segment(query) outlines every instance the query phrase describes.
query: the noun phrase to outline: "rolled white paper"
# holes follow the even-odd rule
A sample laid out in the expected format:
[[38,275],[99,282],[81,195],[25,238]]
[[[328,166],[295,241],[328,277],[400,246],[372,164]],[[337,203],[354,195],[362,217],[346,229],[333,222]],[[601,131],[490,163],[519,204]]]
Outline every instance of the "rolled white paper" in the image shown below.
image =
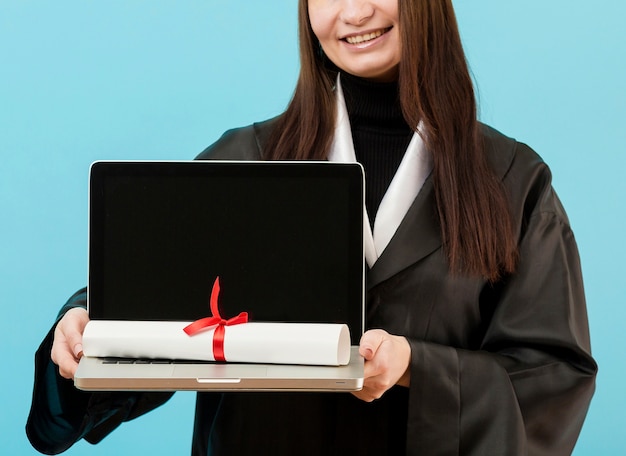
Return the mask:
[[[225,327],[224,346],[224,357],[229,362],[318,365],[347,365],[350,359],[350,335],[348,326],[344,324],[292,323],[276,323],[252,322]],[[151,321],[123,321],[91,320],[86,326],[83,336],[83,352],[85,356],[96,357],[112,357],[160,359],[173,359],[214,361],[213,350],[213,339],[214,327],[190,336],[182,330],[191,322]]]

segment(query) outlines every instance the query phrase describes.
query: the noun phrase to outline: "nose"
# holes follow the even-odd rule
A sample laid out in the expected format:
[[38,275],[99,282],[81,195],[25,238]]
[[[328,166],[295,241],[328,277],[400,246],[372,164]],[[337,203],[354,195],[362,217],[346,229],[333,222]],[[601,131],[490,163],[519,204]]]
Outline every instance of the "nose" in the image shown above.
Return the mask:
[[347,24],[356,25],[361,25],[364,23],[374,15],[374,8],[372,4],[369,0],[344,0],[342,9],[340,15],[340,20]]

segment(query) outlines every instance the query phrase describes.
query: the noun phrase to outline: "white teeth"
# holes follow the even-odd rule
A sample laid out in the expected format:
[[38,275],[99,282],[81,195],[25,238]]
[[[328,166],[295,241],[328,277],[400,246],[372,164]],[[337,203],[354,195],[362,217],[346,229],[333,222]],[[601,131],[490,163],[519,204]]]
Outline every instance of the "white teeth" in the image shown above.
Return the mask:
[[349,44],[357,44],[372,40],[376,38],[381,36],[384,32],[382,29],[378,31],[367,34],[356,36],[347,37],[346,40]]

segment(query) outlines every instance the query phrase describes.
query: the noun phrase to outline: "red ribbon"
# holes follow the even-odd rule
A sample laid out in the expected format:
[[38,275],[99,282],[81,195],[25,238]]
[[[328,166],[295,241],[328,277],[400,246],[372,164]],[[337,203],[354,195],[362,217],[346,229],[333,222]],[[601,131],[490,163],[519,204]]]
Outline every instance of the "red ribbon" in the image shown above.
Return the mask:
[[225,320],[220,315],[218,307],[218,298],[220,290],[219,281],[219,277],[217,277],[213,285],[210,300],[210,308],[212,316],[200,319],[193,322],[184,328],[185,333],[192,336],[199,332],[210,328],[216,326],[213,337],[213,353],[215,361],[226,361],[224,354],[224,343],[225,327],[228,326],[246,323],[248,322],[248,316],[247,312],[241,312],[238,316]]

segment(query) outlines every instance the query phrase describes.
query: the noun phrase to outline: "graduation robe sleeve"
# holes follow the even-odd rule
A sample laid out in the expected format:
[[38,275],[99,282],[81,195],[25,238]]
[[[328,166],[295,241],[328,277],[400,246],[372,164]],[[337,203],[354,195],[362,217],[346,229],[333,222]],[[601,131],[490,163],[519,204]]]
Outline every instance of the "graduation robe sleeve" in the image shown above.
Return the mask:
[[[56,324],[45,337],[35,355],[35,373],[32,402],[26,426],[26,433],[33,447],[44,454],[57,454],[66,450],[77,441],[83,438],[91,443],[97,443],[121,424],[161,405],[171,397],[172,393],[167,393],[83,392],[75,388],[72,380],[63,379],[59,374],[58,368],[51,360],[50,355]],[[72,307],[86,307],[86,290],[82,289],[72,296],[60,311],[58,320]]]

